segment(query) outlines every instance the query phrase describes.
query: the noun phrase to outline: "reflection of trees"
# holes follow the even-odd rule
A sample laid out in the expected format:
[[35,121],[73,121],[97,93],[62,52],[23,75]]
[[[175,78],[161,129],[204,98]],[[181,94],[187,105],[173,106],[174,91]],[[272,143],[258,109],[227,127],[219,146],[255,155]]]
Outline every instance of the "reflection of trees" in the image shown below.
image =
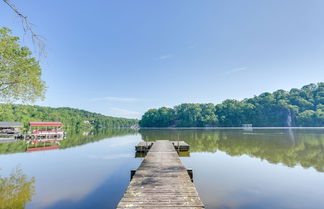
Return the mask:
[[95,130],[92,132],[85,134],[87,135],[79,134],[71,134],[67,133],[67,138],[61,141],[60,149],[61,148],[62,149],[81,145],[97,141],[107,138],[109,138],[119,136],[123,136],[137,133],[137,131],[132,129],[98,129],[100,130]]
[[0,154],[6,154],[20,152],[25,152],[26,148],[26,143],[23,141],[17,141],[19,142],[9,143],[0,143]]
[[[210,152],[223,151],[232,156],[239,156],[244,154],[266,160],[269,162],[274,164],[281,163],[287,166],[292,167],[299,164],[305,168],[313,167],[318,171],[324,172],[324,135],[322,130],[295,130],[291,131],[283,130],[255,130],[252,132],[244,132],[237,130],[140,130],[143,140],[149,141],[160,140],[182,140],[188,143],[192,152]],[[293,140],[291,139],[292,135],[295,136]]]
[[1,177],[0,175],[0,209],[21,209],[25,208],[26,203],[30,201],[31,201],[32,197],[35,192],[35,186],[34,188],[35,178],[33,177],[29,180],[25,174],[24,175],[20,168],[16,168],[10,175],[9,177]]
[[[74,132],[67,132],[67,138],[61,141],[60,144],[61,142],[60,148],[67,148],[81,145],[101,140],[107,138],[111,138],[111,137],[128,135],[137,133],[137,131],[132,129],[98,129],[100,130],[95,130],[91,132],[86,135],[81,134],[77,134]],[[17,141],[19,142],[10,143],[6,143],[0,144],[0,154],[5,154],[21,152],[25,152],[26,148],[26,143],[23,141]]]

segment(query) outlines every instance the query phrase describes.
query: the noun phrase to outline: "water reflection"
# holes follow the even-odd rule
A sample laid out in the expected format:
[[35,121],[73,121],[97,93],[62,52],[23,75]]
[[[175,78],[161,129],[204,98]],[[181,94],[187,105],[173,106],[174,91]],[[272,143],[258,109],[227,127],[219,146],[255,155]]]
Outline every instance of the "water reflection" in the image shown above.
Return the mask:
[[[73,130],[67,130],[67,138],[59,142],[59,144],[55,143],[49,143],[47,144],[40,142],[39,147],[44,149],[38,149],[41,151],[51,150],[50,147],[55,145],[55,149],[64,149],[81,145],[98,141],[107,138],[118,136],[123,136],[137,133],[137,131],[132,129],[99,129],[95,130],[90,131],[92,132],[87,132],[77,133]],[[22,141],[18,141],[10,143],[0,143],[0,154],[9,154],[13,153],[26,152],[29,148],[33,148],[33,146],[21,140]]]
[[137,133],[137,131],[133,129],[96,129],[92,131],[84,133],[78,133],[68,132],[68,137],[64,140],[61,143],[61,149],[70,148],[68,147],[73,147],[89,143],[98,141],[104,139],[119,136],[124,136]]
[[20,167],[16,167],[11,173],[8,177],[4,177],[0,176],[0,209],[24,209],[27,202],[31,201],[33,196],[35,192],[35,187],[34,185],[35,181],[35,177],[29,178],[25,175]]
[[[129,172],[137,168],[143,159],[134,157],[134,146],[143,139],[149,141],[162,139],[173,140],[183,140],[191,145],[190,157],[181,158],[186,168],[194,169],[194,181],[200,196],[208,209],[217,209],[230,208],[243,209],[252,208],[276,209],[298,208],[317,209],[324,205],[323,164],[324,130],[294,130],[290,132],[286,130],[250,130],[246,131],[238,130],[141,130],[139,134],[132,130],[109,130],[103,131],[77,134],[71,133],[65,140],[61,142],[60,149],[41,152],[23,153],[26,147],[22,147],[22,153],[0,155],[0,164],[3,176],[9,176],[11,170],[19,164],[28,177],[34,176],[37,180],[34,184],[36,191],[31,202],[27,202],[26,209],[64,209],[77,208],[81,209],[94,208],[104,209],[115,208],[129,183]],[[4,153],[13,152],[20,149],[7,149],[3,143],[0,148]],[[19,147],[19,143],[13,143],[12,145]],[[184,153],[180,156],[188,155],[190,153]]]
[[194,181],[199,194],[207,209],[291,209],[318,209],[323,208],[324,202],[323,198],[324,192],[323,172],[324,156],[324,130],[227,130],[184,130],[141,130],[140,132],[143,140],[151,141],[158,140],[182,140],[191,145],[191,158],[182,158],[185,166],[194,169]]
[[[7,155],[0,155],[0,164],[3,171],[7,172],[20,163],[28,176],[34,176],[38,179],[35,184],[36,192],[32,202],[27,203],[26,208],[39,209],[96,208],[115,208],[129,181],[129,171],[138,167],[141,159],[135,159],[133,155],[135,145],[138,141],[139,137],[135,135],[125,136],[121,136],[110,138],[102,138],[103,136],[89,136],[86,146],[71,146],[76,144],[81,145],[84,138],[70,138],[74,143],[61,144],[65,149],[27,153],[19,153]],[[120,132],[109,132],[117,135]],[[122,131],[121,135],[128,133]]]
[[231,156],[236,156],[247,155],[263,159],[275,164],[280,163],[290,167],[300,165],[305,168],[314,167],[317,171],[324,172],[324,130],[258,130],[249,131],[233,130],[159,130],[139,130],[143,140],[149,141],[162,140],[181,140],[185,141],[191,146],[190,148],[191,152],[213,152],[222,151]]

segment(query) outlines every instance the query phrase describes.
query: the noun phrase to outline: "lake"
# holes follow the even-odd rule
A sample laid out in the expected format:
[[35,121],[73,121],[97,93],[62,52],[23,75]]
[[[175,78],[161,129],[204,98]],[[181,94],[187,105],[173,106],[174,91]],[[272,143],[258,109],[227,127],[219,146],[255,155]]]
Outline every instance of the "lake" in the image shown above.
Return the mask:
[[[130,180],[130,171],[137,168],[144,158],[135,158],[134,146],[141,140],[149,141],[162,140],[182,140],[187,142],[191,147],[190,157],[180,157],[185,166],[193,169],[194,183],[202,200],[208,209],[269,209],[286,209],[290,208],[319,209],[324,207],[324,129],[269,129],[245,130],[223,129],[184,129],[144,130],[136,131],[120,129],[118,130],[107,130],[96,133],[68,134],[68,138],[61,142],[60,149],[54,150],[31,152],[25,152],[25,146],[22,142],[10,144],[0,144],[0,174],[2,179],[11,175],[21,177],[15,183],[22,191],[18,194],[7,194],[12,191],[5,185],[0,185],[0,209],[11,204],[18,208],[38,209],[97,208],[115,208],[122,196]],[[3,194],[12,195],[12,199],[8,201]]]

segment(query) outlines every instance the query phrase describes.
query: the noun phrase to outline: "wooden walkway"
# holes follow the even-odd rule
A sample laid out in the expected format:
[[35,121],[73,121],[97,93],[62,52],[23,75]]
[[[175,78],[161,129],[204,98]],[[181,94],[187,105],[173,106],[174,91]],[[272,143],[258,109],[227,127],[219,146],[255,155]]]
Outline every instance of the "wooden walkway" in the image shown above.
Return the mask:
[[162,209],[173,208],[171,209],[180,208],[193,209],[204,208],[204,206],[198,195],[197,191],[188,174],[187,170],[182,163],[172,143],[169,141],[162,140],[164,141],[156,141],[150,149],[140,166],[136,171],[123,197],[117,207],[118,209],[127,208],[157,208]]

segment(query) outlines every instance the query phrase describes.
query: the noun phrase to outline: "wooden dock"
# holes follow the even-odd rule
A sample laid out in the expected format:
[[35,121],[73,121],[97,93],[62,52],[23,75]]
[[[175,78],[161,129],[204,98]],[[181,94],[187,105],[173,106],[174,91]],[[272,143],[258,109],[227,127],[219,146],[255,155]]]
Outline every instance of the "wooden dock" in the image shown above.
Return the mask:
[[120,209],[151,208],[167,209],[168,208],[181,208],[192,209],[205,208],[199,197],[194,184],[192,183],[187,171],[187,170],[182,163],[174,146],[171,141],[162,140],[154,142],[152,146],[140,166],[136,171],[123,197],[116,208]]
[[[142,141],[143,142],[139,142],[135,147],[136,152],[148,152],[151,147],[153,146],[154,142],[150,142]],[[186,142],[182,141],[169,141],[173,144],[176,151],[189,151],[190,147]]]
[[178,151],[189,151],[190,147],[186,142],[182,141],[171,141],[174,146],[174,148]]
[[153,143],[154,142],[149,142],[141,141],[143,142],[139,142],[135,147],[136,152],[148,152],[151,147],[152,147]]

